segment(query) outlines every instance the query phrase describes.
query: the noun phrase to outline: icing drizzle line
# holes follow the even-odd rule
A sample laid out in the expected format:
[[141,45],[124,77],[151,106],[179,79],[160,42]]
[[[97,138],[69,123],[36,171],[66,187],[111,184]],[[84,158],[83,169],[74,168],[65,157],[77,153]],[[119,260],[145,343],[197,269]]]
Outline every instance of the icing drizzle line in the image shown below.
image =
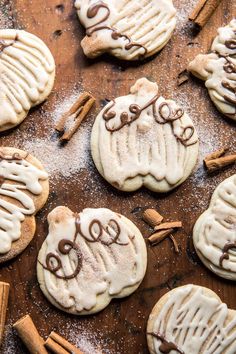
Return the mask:
[[222,252],[223,252],[222,256],[220,257],[219,264],[222,268],[223,264],[223,262],[226,258],[227,261],[229,259],[229,255],[228,252],[232,249],[236,248],[236,242],[227,242],[223,248]]
[[[105,122],[106,129],[110,132],[114,132],[118,131],[125,126],[130,124],[135,121],[140,117],[141,113],[149,107],[152,106],[153,114],[154,118],[157,123],[162,124],[170,123],[173,131],[174,131],[173,122],[177,120],[182,118],[185,112],[180,108],[173,110],[170,105],[166,102],[164,102],[159,106],[157,115],[156,102],[159,96],[160,95],[155,95],[142,109],[139,105],[135,104],[131,104],[129,107],[129,112],[121,112],[120,119],[121,123],[117,127],[111,128],[108,125],[110,120],[116,117],[116,112],[111,109],[115,106],[115,101],[112,99],[111,104],[103,113],[103,118]],[[174,133],[174,136],[185,146],[190,146],[196,144],[198,140],[196,140],[192,143],[188,143],[192,137],[194,133],[194,127],[189,125],[189,126],[184,127],[182,133],[178,135]],[[168,115],[164,114],[163,109],[168,108]],[[128,114],[131,113],[131,115]]]
[[[73,279],[78,275],[82,267],[83,257],[81,252],[76,242],[76,238],[78,233],[88,242],[92,243],[99,242],[106,246],[109,246],[113,244],[117,244],[121,246],[125,246],[129,243],[121,243],[118,241],[121,231],[120,227],[116,220],[111,219],[108,224],[105,228],[99,220],[95,219],[90,222],[89,227],[89,231],[90,239],[85,236],[81,229],[81,226],[79,214],[74,214],[75,220],[75,228],[74,240],[72,241],[66,239],[62,239],[58,244],[58,250],[60,254],[64,255],[68,255],[73,249],[76,253],[77,257],[77,265],[73,273],[69,275],[59,275],[57,272],[63,268],[62,262],[60,256],[51,252],[47,254],[45,262],[46,266],[38,260],[42,267],[50,272],[55,276],[60,279],[68,280]],[[111,241],[103,241],[101,238],[104,231],[111,237]],[[113,223],[113,227],[112,229],[116,228],[115,236],[112,237],[112,235],[109,229]],[[95,235],[93,229],[96,224],[99,230],[97,235]],[[53,265],[53,260],[57,262]]]
[[174,350],[181,354],[184,354],[184,352],[174,343],[170,341],[169,341],[162,335],[158,332],[158,333],[151,332],[146,334],[151,335],[158,339],[162,342],[159,348],[160,352],[164,354],[168,354],[173,350]]
[[144,49],[144,53],[140,56],[145,56],[148,52],[147,48],[140,44],[132,41],[127,35],[119,33],[116,29],[106,25],[99,25],[106,21],[109,17],[111,12],[108,5],[102,1],[98,1],[90,6],[88,9],[87,13],[87,17],[90,19],[96,17],[100,9],[103,8],[107,10],[106,13],[102,19],[98,22],[91,26],[86,28],[86,32],[87,36],[91,37],[93,33],[101,30],[106,29],[110,30],[112,32],[111,35],[112,39],[117,40],[120,38],[125,38],[129,42],[125,45],[124,49],[129,50],[134,47],[139,47]]

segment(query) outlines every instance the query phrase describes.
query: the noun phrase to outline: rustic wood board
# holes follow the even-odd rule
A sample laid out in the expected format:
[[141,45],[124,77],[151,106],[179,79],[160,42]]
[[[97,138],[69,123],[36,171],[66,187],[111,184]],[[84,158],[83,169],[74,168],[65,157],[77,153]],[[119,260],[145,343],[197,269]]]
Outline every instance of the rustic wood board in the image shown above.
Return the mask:
[[[23,28],[37,35],[47,43],[55,58],[57,66],[57,75],[54,90],[48,101],[39,108],[34,109],[20,127],[1,135],[0,144],[21,147],[25,147],[30,137],[33,151],[33,141],[38,142],[52,133],[53,121],[48,114],[54,115],[53,110],[60,99],[73,89],[88,90],[97,98],[97,107],[85,123],[90,130],[92,121],[106,98],[111,98],[126,94],[136,79],[145,76],[157,81],[162,95],[179,101],[192,117],[200,136],[201,143],[199,161],[193,174],[185,183],[174,191],[164,195],[158,195],[145,190],[127,194],[116,191],[100,178],[89,156],[86,167],[76,169],[67,176],[55,169],[51,176],[51,192],[47,206],[37,215],[37,232],[29,247],[19,257],[0,267],[0,280],[11,283],[10,298],[5,340],[1,353],[28,353],[10,326],[25,313],[31,314],[41,334],[45,339],[52,329],[65,336],[87,353],[142,354],[148,353],[145,334],[146,323],[151,309],[160,297],[174,287],[190,283],[206,286],[213,290],[231,307],[236,309],[235,292],[235,284],[215,276],[202,265],[194,251],[191,238],[193,226],[198,216],[207,208],[211,194],[217,185],[227,177],[235,173],[235,167],[231,167],[213,176],[207,176],[202,166],[202,159],[205,154],[226,144],[235,149],[236,133],[236,125],[223,118],[214,107],[210,101],[203,83],[193,78],[181,86],[177,87],[177,76],[197,53],[207,51],[218,27],[226,24],[236,13],[236,0],[223,0],[211,19],[202,31],[198,34],[187,21],[187,16],[197,0],[173,0],[179,12],[177,29],[172,39],[160,54],[140,65],[120,62],[109,57],[105,57],[92,61],[85,58],[80,47],[80,42],[85,32],[79,23],[71,0],[22,0],[8,1],[0,0],[1,17],[8,16],[7,21],[11,27]],[[97,315],[81,318],[64,314],[52,306],[43,296],[38,285],[36,275],[36,260],[39,249],[47,234],[47,213],[58,205],[67,205],[76,212],[86,207],[108,207],[127,216],[139,227],[145,237],[149,234],[150,230],[141,219],[142,209],[146,207],[156,208],[169,220],[183,220],[183,228],[177,235],[181,250],[180,254],[175,254],[171,241],[167,240],[152,249],[148,244],[148,269],[143,283],[133,295],[123,300],[115,300],[103,311]],[[54,158],[54,165],[63,157],[63,149]],[[41,154],[43,163],[46,146],[42,146]],[[49,140],[55,140],[57,136],[51,135]]]

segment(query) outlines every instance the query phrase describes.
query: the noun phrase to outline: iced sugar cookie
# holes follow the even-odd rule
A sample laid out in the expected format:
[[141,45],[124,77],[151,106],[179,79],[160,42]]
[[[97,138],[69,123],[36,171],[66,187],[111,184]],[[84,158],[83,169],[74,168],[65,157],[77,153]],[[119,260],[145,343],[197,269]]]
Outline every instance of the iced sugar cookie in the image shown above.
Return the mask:
[[221,302],[220,298],[210,289],[194,285],[185,285],[169,292],[162,297],[153,308],[148,321],[147,332],[147,338],[149,350],[151,354],[170,354],[174,353],[187,354],[232,354],[236,352],[236,311],[227,308],[227,305]]
[[216,189],[212,197],[209,207],[199,218],[194,226],[193,237],[194,245],[197,253],[204,264],[212,271],[218,275],[231,280],[236,280],[236,174],[221,183]]
[[107,52],[121,59],[130,60],[142,59],[150,56],[161,50],[168,43],[176,24],[176,11],[171,0],[109,0],[100,1],[94,0],[76,0],[75,3],[80,21],[86,29],[86,36],[81,43],[83,49],[86,56],[93,58]]
[[221,112],[225,115],[234,120],[236,120],[236,19],[234,19],[226,26],[218,29],[218,34],[212,45],[210,54],[199,54],[189,65],[188,70],[194,75],[204,81],[209,93],[210,97],[217,108]]
[[51,91],[54,83],[55,71],[55,64],[51,53],[43,41],[34,35],[22,30],[8,29],[1,29],[0,32],[0,118],[0,132],[14,127],[22,122],[26,117],[31,108],[41,103],[47,98]]
[[145,242],[140,232],[132,222],[123,216],[108,209],[84,209],[81,213],[77,214],[65,207],[57,207],[48,215],[49,233],[43,244],[38,257],[37,271],[39,283],[43,292],[50,302],[63,311],[78,315],[82,315],[95,313],[105,308],[113,298],[123,298],[134,292],[140,284],[146,272],[147,255]]
[[21,150],[8,147],[0,147],[0,263],[8,260],[14,257],[23,251],[32,239],[34,235],[36,226],[35,223],[35,215],[44,205],[48,197],[49,189],[48,176],[41,164],[35,157]]
[[101,175],[113,186],[124,191],[135,191],[143,185],[156,192],[167,192],[181,184],[191,173],[197,161],[199,143],[197,134],[190,118],[173,100],[166,99],[159,95],[157,84],[142,78],[131,87],[129,95],[117,98],[108,103],[106,107],[100,112],[95,121],[92,132],[91,141],[92,156],[96,166]]

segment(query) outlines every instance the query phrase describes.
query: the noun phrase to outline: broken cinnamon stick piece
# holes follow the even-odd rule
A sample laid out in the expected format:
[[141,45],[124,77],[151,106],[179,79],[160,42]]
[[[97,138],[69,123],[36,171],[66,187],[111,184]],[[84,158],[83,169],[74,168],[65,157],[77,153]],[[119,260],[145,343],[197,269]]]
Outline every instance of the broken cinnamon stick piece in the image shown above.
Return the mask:
[[202,28],[206,24],[208,20],[211,16],[222,0],[199,0],[199,1],[196,6],[191,13],[188,19],[192,21],[200,27]]
[[45,343],[45,346],[51,351],[56,354],[67,354],[71,353],[76,354],[83,354],[82,351],[81,351],[62,337],[56,333],[55,332],[51,332],[48,338]]
[[180,228],[182,227],[182,223],[181,221],[177,221],[175,222],[170,222],[162,223],[154,227],[155,232],[156,231],[169,229],[173,228],[172,229]]
[[208,171],[209,172],[213,172],[223,168],[226,166],[233,164],[236,162],[236,154],[232,154],[234,155],[229,155],[214,159],[205,161],[205,165]]
[[211,153],[204,158],[204,162],[218,158],[222,156],[228,151],[228,147],[224,147],[224,148],[216,150],[215,152]]
[[163,230],[156,232],[153,234],[148,238],[149,242],[153,245],[160,243],[162,241],[171,234],[174,230],[175,229],[170,229],[166,230]]
[[61,140],[65,141],[69,141],[75,132],[76,132],[80,125],[91,109],[95,102],[95,98],[91,95],[86,92],[81,95],[68,111],[63,114],[61,118],[58,122],[55,127],[56,130],[60,132],[64,132],[64,133],[60,139]]
[[179,247],[177,242],[174,236],[172,235],[169,236],[172,241],[174,245],[175,252],[178,253],[179,253]]
[[0,346],[2,343],[5,325],[6,316],[8,303],[9,293],[10,286],[9,284],[4,282],[0,282]]
[[146,209],[144,212],[142,217],[144,221],[152,227],[154,228],[156,226],[160,224],[163,220],[163,216],[158,213],[155,209]]
[[47,352],[44,346],[44,341],[42,338],[39,334],[30,316],[26,315],[17,321],[13,326],[16,330],[19,336],[31,354],[47,354]]

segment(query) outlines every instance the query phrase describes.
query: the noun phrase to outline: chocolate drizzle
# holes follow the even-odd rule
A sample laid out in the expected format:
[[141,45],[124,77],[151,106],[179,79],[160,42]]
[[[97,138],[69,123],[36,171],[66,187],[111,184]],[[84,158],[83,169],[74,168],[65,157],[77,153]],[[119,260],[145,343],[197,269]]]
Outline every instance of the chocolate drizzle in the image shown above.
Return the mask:
[[[48,270],[49,271],[54,274],[57,278],[61,279],[68,280],[75,278],[79,273],[82,267],[82,255],[76,243],[66,239],[63,239],[59,242],[58,247],[58,251],[63,255],[68,255],[73,249],[76,253],[77,257],[77,265],[73,273],[69,275],[60,275],[56,273],[63,268],[61,259],[59,255],[51,253],[47,254],[46,259],[46,266],[42,265],[44,269]],[[53,265],[53,260],[56,261],[56,265]]]
[[90,6],[87,12],[87,16],[90,20],[91,19],[95,18],[99,12],[100,9],[106,9],[106,13],[103,18],[93,25],[90,25],[92,26],[86,28],[86,33],[88,37],[91,37],[94,32],[97,32],[101,30],[106,29],[111,31],[111,38],[115,40],[118,40],[119,38],[123,38],[127,40],[129,42],[124,46],[125,50],[129,50],[133,48],[134,47],[139,47],[144,49],[144,53],[141,54],[141,56],[145,56],[148,52],[147,48],[140,44],[132,41],[128,36],[117,31],[117,29],[106,25],[100,25],[104,22],[109,18],[111,12],[108,5],[102,1],[98,1]]
[[162,342],[159,348],[160,352],[164,354],[168,354],[173,350],[174,350],[181,354],[184,354],[184,352],[174,343],[170,341],[169,341],[162,335],[158,332],[159,333],[150,332],[152,333],[148,333],[148,335],[151,335],[158,339]]
[[[122,112],[120,115],[120,124],[116,127],[109,127],[108,122],[109,124],[110,120],[116,117],[116,112],[111,109],[116,105],[114,99],[109,106],[104,110],[103,114],[103,118],[105,121],[105,125],[107,130],[112,133],[120,130],[125,126],[130,124],[138,119],[143,111],[152,106],[153,115],[156,122],[160,124],[164,124],[168,123],[171,124],[172,129],[174,132],[173,122],[180,119],[184,116],[184,111],[180,108],[173,110],[170,105],[166,101],[160,104],[157,113],[156,105],[159,95],[155,95],[143,108],[136,104],[131,104],[129,107],[129,112]],[[175,137],[185,146],[190,146],[196,144],[198,139],[191,143],[188,142],[194,134],[194,127],[189,125],[189,126],[184,127],[182,132],[180,135],[174,134]],[[167,108],[167,114],[164,113],[165,108]]]
[[236,49],[236,39],[230,39],[232,40],[228,40],[225,42],[225,46],[229,49],[233,50]]
[[235,248],[236,250],[236,242],[229,242],[231,241],[227,242],[223,248],[222,252],[223,252],[222,256],[220,258],[219,263],[220,267],[223,267],[223,262],[226,258],[227,261],[229,259],[229,255],[228,253],[230,250]]
[[[129,244],[127,243],[122,243],[118,241],[121,233],[121,229],[117,221],[113,219],[111,219],[106,227],[103,226],[101,222],[97,219],[95,219],[90,222],[88,230],[89,230],[89,238],[82,232],[81,227],[80,218],[78,214],[75,214],[76,232],[80,234],[86,241],[91,243],[98,242],[106,246],[109,246],[113,244],[117,244],[121,246],[125,246]],[[105,231],[111,240],[105,241],[102,238],[102,237]],[[112,235],[110,228],[114,231],[115,235]],[[97,232],[94,231],[95,227],[97,227]]]
[[[109,246],[115,244],[122,246],[128,245],[128,243],[122,243],[118,241],[119,237],[121,233],[121,229],[117,221],[113,219],[111,219],[105,228],[100,221],[96,219],[92,220],[89,225],[89,238],[82,232],[79,214],[74,214],[75,220],[75,233],[73,242],[67,239],[62,239],[58,244],[58,252],[62,255],[69,255],[73,250],[76,254],[77,258],[77,265],[73,273],[69,275],[59,275],[58,271],[63,269],[62,261],[59,255],[51,252],[47,254],[45,262],[47,264],[45,265],[38,261],[46,271],[47,270],[59,279],[69,280],[75,278],[79,273],[82,267],[83,256],[76,242],[76,238],[78,233],[88,242],[92,243],[99,242],[105,246]],[[102,240],[102,237],[105,231],[111,240],[106,241]],[[112,228],[115,233],[113,236],[109,228]],[[97,232],[95,233],[94,227],[97,227]]]

